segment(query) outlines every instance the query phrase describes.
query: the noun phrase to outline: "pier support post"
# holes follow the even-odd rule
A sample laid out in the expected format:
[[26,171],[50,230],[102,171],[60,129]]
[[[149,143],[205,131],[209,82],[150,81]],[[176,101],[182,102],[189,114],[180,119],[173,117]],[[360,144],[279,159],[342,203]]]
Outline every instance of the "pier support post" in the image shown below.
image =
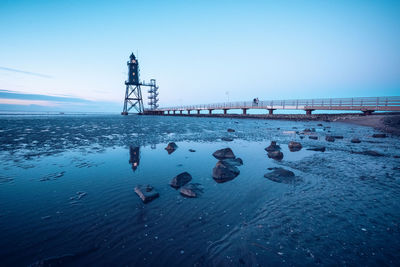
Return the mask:
[[362,110],[364,116],[373,115],[371,114],[375,111],[373,110]]
[[169,111],[168,109],[167,114],[170,115],[170,110]]
[[212,115],[212,109],[209,109],[209,115]]
[[188,110],[188,115],[190,115],[191,110]]
[[247,115],[247,108],[242,108],[243,114],[243,115]]
[[180,110],[180,115],[184,114],[183,113],[183,110]]
[[305,112],[306,110],[306,115],[312,115],[312,111],[314,111],[314,109],[306,109]]
[[227,114],[227,110],[229,109],[223,109],[223,114],[226,115]]
[[197,115],[200,115],[200,110],[197,110]]
[[273,111],[276,109],[268,109],[269,114],[268,112],[269,115],[273,115]]
[[176,113],[175,109],[174,111],[173,109],[173,115],[177,114]]

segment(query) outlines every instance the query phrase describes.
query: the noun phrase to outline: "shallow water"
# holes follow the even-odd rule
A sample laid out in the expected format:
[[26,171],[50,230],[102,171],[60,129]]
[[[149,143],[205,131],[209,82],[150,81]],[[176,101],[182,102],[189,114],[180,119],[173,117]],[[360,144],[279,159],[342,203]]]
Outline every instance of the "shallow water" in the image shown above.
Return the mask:
[[[313,265],[397,265],[400,260],[400,169],[400,159],[392,157],[400,154],[398,138],[375,139],[370,136],[376,131],[370,128],[338,123],[167,117],[94,115],[85,116],[0,116],[0,266],[25,266],[30,264],[101,265],[198,266]],[[236,156],[243,159],[244,165],[239,167],[240,175],[227,183],[216,183],[211,175],[217,160],[211,155],[216,149],[231,147]],[[197,198],[191,199],[181,196],[178,191],[169,186],[169,180],[185,170],[193,176],[192,182],[201,184],[205,191]],[[276,183],[263,177],[273,167],[281,167],[293,171],[300,181],[292,184]],[[137,184],[151,184],[160,194],[159,198],[144,205],[133,189]],[[265,149],[273,139],[281,145],[284,158],[279,162],[268,158]],[[320,140],[303,139],[292,131],[301,131],[306,128],[315,128]],[[303,143],[303,150],[290,153],[287,145],[291,140]],[[351,151],[375,150],[386,156],[378,157],[351,153]],[[129,146],[139,147],[140,160],[130,161]],[[171,141],[177,142],[178,149],[170,155],[163,148]],[[324,135],[343,135],[345,139],[339,139],[332,143],[325,142]],[[305,150],[319,144],[327,147],[324,153]],[[354,136],[362,139],[362,144],[349,143]],[[220,137],[233,137],[233,142],[222,141]],[[227,133],[228,128],[236,129],[235,133]]]

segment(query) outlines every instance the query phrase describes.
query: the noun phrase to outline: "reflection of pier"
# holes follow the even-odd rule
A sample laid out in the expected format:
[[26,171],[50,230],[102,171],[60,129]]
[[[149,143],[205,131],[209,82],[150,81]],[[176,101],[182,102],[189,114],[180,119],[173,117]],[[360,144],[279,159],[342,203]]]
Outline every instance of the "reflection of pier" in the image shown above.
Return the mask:
[[136,147],[130,146],[130,151],[129,149],[130,155],[129,163],[132,165],[132,169],[134,172],[138,168],[140,160],[140,147]]

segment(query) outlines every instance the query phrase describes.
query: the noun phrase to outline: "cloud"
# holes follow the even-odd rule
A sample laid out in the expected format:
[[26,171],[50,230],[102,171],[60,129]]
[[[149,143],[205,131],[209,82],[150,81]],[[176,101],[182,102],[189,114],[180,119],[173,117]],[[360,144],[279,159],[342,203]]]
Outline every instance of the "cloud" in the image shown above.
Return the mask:
[[4,110],[11,111],[49,111],[94,112],[119,112],[122,108],[121,103],[106,102],[92,101],[80,98],[56,96],[40,94],[24,94],[24,93],[0,89],[0,111]]
[[45,78],[53,78],[52,76],[45,74],[38,73],[32,72],[16,69],[4,67],[0,66],[0,70],[2,70],[7,71],[20,73],[34,76]]
[[68,97],[56,96],[40,94],[27,94],[8,90],[0,89],[0,99],[9,99],[30,100],[51,101],[63,102],[67,102],[86,103],[90,103],[91,101],[85,99],[72,97]]

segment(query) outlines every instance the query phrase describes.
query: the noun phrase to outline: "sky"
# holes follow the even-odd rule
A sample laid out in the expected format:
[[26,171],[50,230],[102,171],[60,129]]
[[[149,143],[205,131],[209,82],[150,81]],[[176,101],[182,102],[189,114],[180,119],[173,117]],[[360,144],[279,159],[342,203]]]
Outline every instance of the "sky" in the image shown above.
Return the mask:
[[[230,101],[249,101],[255,97],[264,100],[373,96],[400,96],[400,1],[193,1],[131,1],[40,1],[0,0],[0,110],[12,110],[101,111],[118,112],[122,110],[127,72],[126,63],[132,51],[138,56],[141,79],[147,81],[154,78],[159,86],[161,107],[188,104],[200,104]],[[144,98],[148,94],[143,90]]]

